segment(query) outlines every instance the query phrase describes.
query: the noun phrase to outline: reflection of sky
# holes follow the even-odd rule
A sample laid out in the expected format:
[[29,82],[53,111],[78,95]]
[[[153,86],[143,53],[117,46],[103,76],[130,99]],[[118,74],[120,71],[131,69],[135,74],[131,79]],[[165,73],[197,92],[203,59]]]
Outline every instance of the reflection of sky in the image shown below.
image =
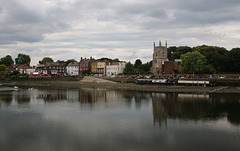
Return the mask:
[[177,119],[167,119],[167,126],[163,126],[159,127],[153,124],[151,95],[140,93],[131,93],[126,97],[122,97],[123,93],[117,92],[111,93],[107,92],[106,98],[109,94],[111,99],[106,102],[83,103],[76,101],[61,100],[61,101],[46,102],[37,96],[46,92],[36,91],[27,92],[32,100],[28,103],[22,104],[14,103],[9,109],[7,106],[0,108],[0,150],[60,150],[123,150],[191,150],[195,149],[204,150],[239,150],[240,148],[237,140],[240,140],[240,127],[231,125],[226,118],[219,119],[214,121],[188,121]]

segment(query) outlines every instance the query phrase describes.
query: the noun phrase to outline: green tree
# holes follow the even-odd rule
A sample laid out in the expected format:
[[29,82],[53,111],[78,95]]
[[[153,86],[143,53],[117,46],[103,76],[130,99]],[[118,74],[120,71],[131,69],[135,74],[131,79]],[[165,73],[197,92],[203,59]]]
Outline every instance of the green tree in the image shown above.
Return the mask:
[[117,58],[113,59],[113,62],[119,62],[121,61]]
[[0,66],[0,73],[3,73],[6,69],[6,65],[2,64]]
[[211,72],[215,72],[213,71],[214,69],[210,66],[212,65],[207,64],[207,60],[206,60],[205,56],[203,56],[200,52],[196,51],[192,52],[190,52],[181,55],[181,59],[182,61],[179,67],[180,72],[183,73],[198,73]]
[[15,62],[16,64],[25,65],[23,64],[30,66],[30,62],[31,60],[29,56],[30,55],[22,54],[21,53],[17,55],[19,56],[16,58],[15,57]]
[[70,59],[65,62],[65,66],[67,66],[69,63],[74,62],[78,62],[74,59]]
[[234,48],[224,54],[224,58],[225,68],[224,68],[226,72],[235,73],[240,73],[240,48]]
[[150,73],[150,69],[152,65],[151,66],[151,62],[147,62],[147,63],[140,65],[138,67],[139,72],[145,74]]
[[134,67],[137,69],[141,64],[142,66],[142,61],[139,59],[138,58],[135,62]]
[[14,63],[14,62],[11,56],[9,55],[6,56],[0,59],[0,64],[3,64],[7,66],[15,64]]
[[183,54],[187,53],[188,52],[192,52],[192,48],[187,46],[179,46],[176,51],[172,53],[171,58],[170,60],[179,59],[181,58],[179,57]]
[[57,63],[63,64],[67,63],[63,60],[57,60]]
[[130,63],[132,62],[127,62],[129,63],[126,63],[126,65],[124,69],[124,74],[135,74],[136,72],[135,68],[134,70],[134,65]]
[[199,52],[206,57],[207,61],[208,64],[212,65],[213,68],[216,69],[217,72],[224,72],[225,68],[224,70],[224,55],[227,51],[226,49],[222,47],[213,46],[201,45],[203,46],[198,46],[193,48],[194,51],[198,51]]
[[177,47],[176,46],[172,46],[168,48],[167,51],[167,58],[171,61],[173,61],[172,56],[173,53],[177,51]]
[[41,62],[40,60],[39,63],[42,64],[43,64],[55,62],[54,61],[52,58],[48,57],[44,57]]

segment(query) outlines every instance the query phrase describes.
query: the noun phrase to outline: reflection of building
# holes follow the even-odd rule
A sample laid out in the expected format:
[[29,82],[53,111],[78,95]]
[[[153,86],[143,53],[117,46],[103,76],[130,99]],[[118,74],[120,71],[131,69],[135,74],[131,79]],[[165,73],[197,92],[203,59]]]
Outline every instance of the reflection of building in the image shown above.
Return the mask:
[[66,91],[62,90],[58,90],[54,91],[46,91],[46,93],[40,94],[39,93],[38,98],[42,98],[45,102],[50,102],[57,101],[66,100],[67,98]]
[[101,102],[106,102],[106,90],[102,89],[98,89],[84,88],[83,90],[82,88],[80,92],[79,90],[79,101],[83,103],[85,102],[86,103]]
[[154,123],[159,123],[160,126],[163,123],[161,122],[165,122],[166,125],[167,123],[167,119],[169,114],[173,114],[175,112],[176,102],[174,101],[175,97],[175,95],[162,93],[152,93],[152,99],[153,113]]

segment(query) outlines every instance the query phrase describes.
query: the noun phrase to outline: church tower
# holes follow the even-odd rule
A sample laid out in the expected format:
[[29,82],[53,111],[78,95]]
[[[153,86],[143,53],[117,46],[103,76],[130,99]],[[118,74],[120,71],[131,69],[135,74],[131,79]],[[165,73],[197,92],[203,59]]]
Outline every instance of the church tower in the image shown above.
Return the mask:
[[153,56],[152,65],[151,72],[155,74],[162,73],[163,71],[163,67],[164,61],[167,61],[167,40],[164,47],[163,45],[162,47],[161,42],[160,40],[159,42],[159,46],[156,46],[154,41]]

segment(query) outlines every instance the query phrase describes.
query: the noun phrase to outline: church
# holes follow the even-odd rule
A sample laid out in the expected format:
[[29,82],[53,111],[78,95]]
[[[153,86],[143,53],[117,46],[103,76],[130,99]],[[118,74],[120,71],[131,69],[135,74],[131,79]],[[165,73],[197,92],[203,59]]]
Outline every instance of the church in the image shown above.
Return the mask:
[[151,69],[150,69],[152,73],[157,74],[163,73],[164,70],[163,69],[164,62],[168,60],[167,55],[167,43],[166,41],[165,46],[163,46],[161,45],[161,41],[159,41],[159,46],[156,46],[154,41],[154,45],[153,43],[154,47],[153,52],[154,50],[153,56],[152,65]]

